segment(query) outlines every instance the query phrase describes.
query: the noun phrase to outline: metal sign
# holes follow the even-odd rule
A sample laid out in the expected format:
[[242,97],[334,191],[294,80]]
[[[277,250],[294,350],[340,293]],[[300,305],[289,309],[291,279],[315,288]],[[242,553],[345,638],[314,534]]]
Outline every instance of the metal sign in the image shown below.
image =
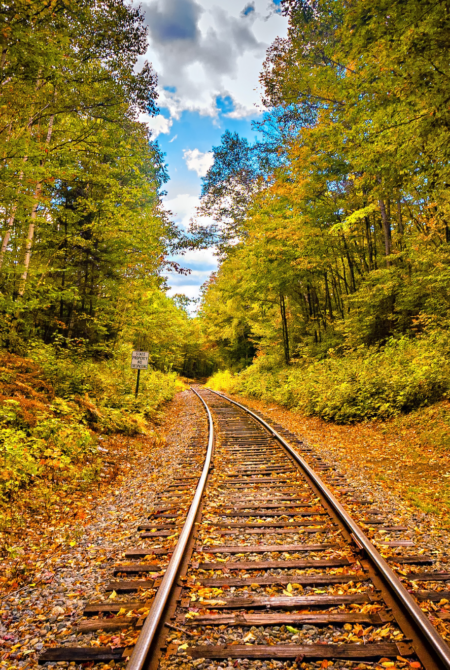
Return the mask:
[[148,369],[149,352],[139,351],[133,351],[132,354],[131,369],[144,370]]

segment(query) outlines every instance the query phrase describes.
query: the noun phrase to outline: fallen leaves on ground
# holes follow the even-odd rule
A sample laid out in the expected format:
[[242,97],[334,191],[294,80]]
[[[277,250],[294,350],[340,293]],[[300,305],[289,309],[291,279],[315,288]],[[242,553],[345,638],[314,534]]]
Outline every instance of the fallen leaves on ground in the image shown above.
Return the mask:
[[342,472],[358,467],[359,473],[393,493],[403,498],[412,509],[418,509],[439,519],[438,525],[450,528],[450,451],[446,442],[450,442],[447,416],[450,412],[450,402],[446,401],[388,421],[376,421],[347,425],[329,423],[317,417],[308,417],[285,409],[273,403],[268,404],[248,398],[233,396],[239,402],[263,412],[270,410],[270,417],[304,439],[313,447],[324,447],[342,463]]

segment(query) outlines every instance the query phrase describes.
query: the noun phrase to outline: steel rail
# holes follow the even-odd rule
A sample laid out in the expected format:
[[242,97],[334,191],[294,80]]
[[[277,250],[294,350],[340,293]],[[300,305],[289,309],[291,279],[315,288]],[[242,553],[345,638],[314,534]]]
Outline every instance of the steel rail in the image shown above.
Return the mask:
[[140,635],[127,665],[127,670],[141,670],[146,662],[149,651],[154,638],[165,607],[167,603],[191,534],[203,494],[212,458],[214,435],[213,422],[210,410],[204,400],[195,390],[191,388],[204,405],[208,417],[209,433],[207,452],[201,476],[185,522],[172,556]]
[[283,446],[298,463],[336,512],[348,528],[358,544],[363,548],[392,590],[398,600],[411,618],[424,639],[430,646],[428,651],[432,650],[443,664],[441,670],[450,670],[450,648],[437,631],[375,547],[322,480],[309,465],[285,440],[282,436],[260,417],[244,406],[221,393],[208,388],[206,389],[212,392],[240,408],[249,414],[265,427]]

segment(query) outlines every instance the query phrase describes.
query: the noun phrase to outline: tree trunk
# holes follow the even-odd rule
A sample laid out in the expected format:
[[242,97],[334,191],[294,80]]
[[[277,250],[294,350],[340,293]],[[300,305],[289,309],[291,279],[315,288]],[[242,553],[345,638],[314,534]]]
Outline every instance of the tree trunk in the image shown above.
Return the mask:
[[353,292],[356,292],[356,288],[355,277],[354,273],[353,264],[349,251],[345,235],[342,234],[342,238],[344,246],[346,256],[350,273],[351,283]]
[[72,335],[73,328],[75,320],[75,301],[74,299],[69,309],[69,319],[67,336],[67,340],[70,340]]
[[[0,252],[0,270],[2,267],[7,247],[9,243],[17,209],[18,207],[18,199],[20,194],[21,184],[25,172],[22,170],[18,179],[19,185],[17,191],[17,198],[7,223],[7,229],[2,244]],[[31,114],[28,120],[27,127],[27,131],[31,133],[31,128],[34,115],[34,104],[33,102]],[[3,69],[6,56],[6,47],[2,54],[2,69]],[[41,70],[39,73],[36,83],[36,91],[39,89],[40,79]],[[51,117],[49,123],[50,137],[51,135],[51,128],[53,125],[53,117]],[[26,163],[28,159],[28,147],[26,150],[26,154],[23,159],[23,162]]]
[[[17,209],[18,207],[18,199],[14,204],[10,215],[7,221],[7,229],[4,236],[0,252],[0,270],[2,267],[7,248],[9,243]],[[19,176],[19,182],[23,177],[23,171]]]
[[38,182],[35,189],[34,198],[34,202],[31,214],[25,246],[24,269],[21,278],[20,289],[19,287],[18,297],[23,297],[27,281],[33,240],[34,239],[35,225],[39,203],[39,199],[42,188],[41,182]]
[[344,319],[344,312],[341,295],[340,284],[338,285],[339,277],[337,281],[335,277],[333,271],[331,274],[335,298],[335,302],[336,304],[342,319]]
[[[27,236],[25,248],[24,269],[21,278],[21,283],[18,294],[20,298],[23,297],[25,290],[27,281],[32,248],[33,241],[34,237],[38,205],[39,207],[39,200],[42,189],[42,181],[40,181],[36,184],[34,196],[34,202],[32,210],[30,223]],[[51,140],[54,118],[54,114],[50,117],[47,135],[45,143],[48,146]],[[45,163],[41,160],[41,166]]]
[[288,326],[287,322],[286,313],[285,298],[283,294],[280,294],[280,308],[282,324],[283,338],[284,351],[285,361],[288,366],[290,362],[289,340],[288,331]]
[[2,51],[1,58],[1,62],[0,66],[2,73],[6,63],[7,48],[3,46]]
[[328,303],[329,316],[331,321],[335,320],[334,319],[333,314],[331,297],[329,289],[327,272],[325,272],[324,275],[325,280],[326,300]]
[[391,254],[391,246],[392,242],[391,237],[391,227],[390,218],[384,202],[381,198],[379,204],[381,216],[382,227],[384,235],[384,241],[386,261],[386,266],[389,267],[390,263],[388,258]]
[[309,317],[312,318],[313,316],[312,299],[311,292],[311,288],[309,284],[308,283],[307,288],[308,303],[309,313]]

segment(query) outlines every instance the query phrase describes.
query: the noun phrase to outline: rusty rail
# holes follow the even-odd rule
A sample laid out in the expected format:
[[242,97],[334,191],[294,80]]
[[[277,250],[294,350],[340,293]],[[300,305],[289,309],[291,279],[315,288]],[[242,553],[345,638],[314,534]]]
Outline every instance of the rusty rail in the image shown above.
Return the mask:
[[212,417],[208,406],[195,389],[191,389],[199,398],[203,404],[207,413],[209,426],[209,435],[207,451],[202,473],[188,514],[175,549],[142,630],[127,666],[127,670],[141,670],[146,662],[148,654],[173,586],[190,537],[192,532],[196,516],[200,505],[212,458],[214,438],[214,430]]
[[289,444],[283,437],[259,416],[246,407],[223,394],[208,388],[207,390],[235,405],[251,416],[264,426],[282,445],[307,474],[347,527],[357,543],[361,546],[387,583],[397,599],[409,616],[422,638],[428,652],[432,651],[439,660],[442,670],[450,670],[450,648],[439,634],[436,629],[371,542],[322,480],[309,465]]

